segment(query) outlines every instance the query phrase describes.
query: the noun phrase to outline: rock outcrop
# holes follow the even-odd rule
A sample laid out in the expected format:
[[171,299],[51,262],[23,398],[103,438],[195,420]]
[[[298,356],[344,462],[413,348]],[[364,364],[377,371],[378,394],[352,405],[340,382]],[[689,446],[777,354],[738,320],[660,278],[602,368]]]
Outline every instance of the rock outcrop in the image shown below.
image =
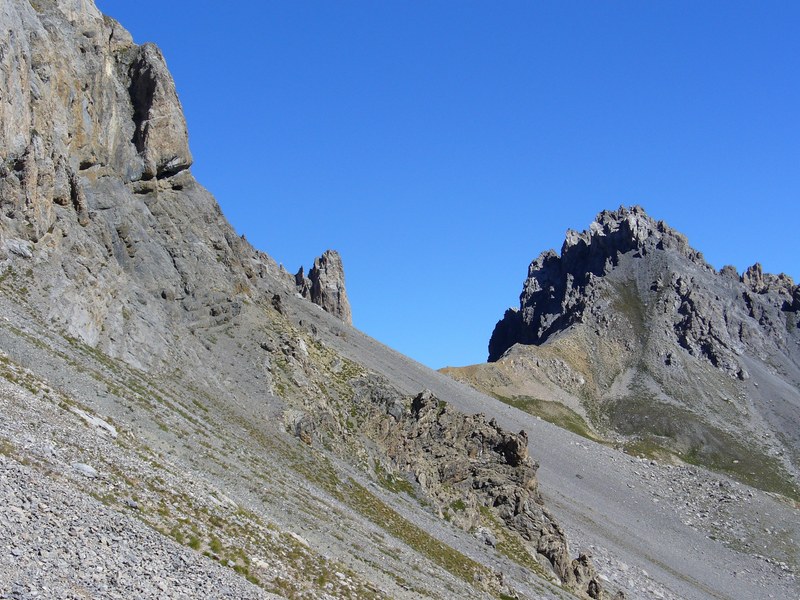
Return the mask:
[[146,44],[136,49],[129,68],[130,83],[129,88],[133,109],[133,119],[135,127],[133,142],[144,164],[143,178],[162,177],[172,175],[191,166],[192,160],[188,145],[188,136],[184,117],[171,75],[160,51],[154,44]]
[[5,2],[2,9],[3,31],[0,35],[0,45],[8,49],[0,61],[0,73],[5,101],[0,109],[0,145],[4,150],[4,161],[0,168],[0,195],[3,205],[4,230],[12,230],[21,238],[36,242],[72,209],[83,226],[89,217],[85,199],[87,182],[112,173],[126,183],[177,172],[191,165],[185,121],[172,78],[158,49],[152,45],[136,46],[127,32],[116,22],[100,14],[92,4],[63,1],[28,3]]
[[343,263],[338,252],[334,250],[327,250],[319,257],[315,259],[307,278],[302,265],[295,277],[295,282],[298,293],[303,297],[318,305],[348,324],[352,324],[352,314],[346,291]]
[[568,587],[595,598],[602,598],[602,588],[590,560],[584,555],[574,559],[570,557],[565,534],[551,513],[544,505],[536,477],[538,466],[528,453],[528,437],[524,431],[515,434],[502,430],[494,420],[488,420],[482,414],[465,416],[434,396],[430,391],[424,391],[413,398],[410,410],[392,411],[375,424],[376,439],[384,447],[395,468],[410,475],[442,511],[454,506],[451,518],[463,528],[469,530],[480,528],[494,536],[482,518],[482,510],[490,510],[499,520],[529,543],[526,550]]

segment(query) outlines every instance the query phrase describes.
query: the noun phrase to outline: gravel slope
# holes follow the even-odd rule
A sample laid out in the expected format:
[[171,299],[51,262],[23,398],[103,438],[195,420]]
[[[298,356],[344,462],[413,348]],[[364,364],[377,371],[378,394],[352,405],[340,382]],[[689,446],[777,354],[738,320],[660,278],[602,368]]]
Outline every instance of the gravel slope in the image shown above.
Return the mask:
[[93,598],[157,598],[258,599],[277,598],[238,576],[234,572],[156,532],[134,517],[114,511],[57,478],[43,476],[35,470],[0,454],[0,598],[26,599],[31,598],[88,599]]
[[[351,479],[415,527],[486,568],[485,575],[497,575],[525,598],[566,598],[572,595],[527,570],[420,504],[417,498],[386,490],[345,460],[330,464],[282,428],[278,410],[249,387],[235,403],[190,404],[192,396],[173,395],[165,381],[151,383],[175,405],[162,401],[149,407],[135,402],[138,377],[134,371],[118,368],[109,359],[39,329],[39,324],[0,293],[0,459],[0,506],[14,507],[0,518],[0,596],[87,598],[126,597],[268,597],[232,569],[240,566],[273,591],[292,597],[332,600],[346,597],[439,598],[493,597],[444,568],[428,553],[390,533],[382,521],[365,517],[356,504],[335,496],[322,483],[330,476],[343,483]],[[197,579],[205,571],[214,577]],[[133,378],[124,389],[122,379]]]

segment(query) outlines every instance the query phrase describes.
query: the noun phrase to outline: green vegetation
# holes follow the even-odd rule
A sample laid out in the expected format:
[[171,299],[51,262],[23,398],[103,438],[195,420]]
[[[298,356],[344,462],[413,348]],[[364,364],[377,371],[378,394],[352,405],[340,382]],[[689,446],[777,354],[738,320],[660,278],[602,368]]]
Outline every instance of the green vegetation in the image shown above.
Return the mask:
[[383,487],[388,490],[395,493],[404,493],[412,497],[416,496],[414,486],[404,477],[395,475],[386,471],[386,470],[379,461],[375,461],[374,465],[374,469],[378,483]]
[[458,512],[462,512],[465,510],[466,506],[463,500],[461,499],[457,499],[457,500],[451,503],[450,506],[451,509]]
[[540,576],[548,580],[552,579],[527,548],[519,534],[508,529],[496,516],[489,507],[481,506],[480,511],[485,526],[493,532],[497,538],[496,551],[523,567],[529,569]]
[[585,438],[601,443],[603,440],[594,435],[586,422],[578,413],[558,402],[523,396],[507,397],[493,394],[498,400],[542,419]]
[[625,446],[626,453],[657,459],[662,459],[676,456],[685,462],[722,472],[742,482],[766,491],[777,493],[800,502],[800,491],[792,485],[789,475],[776,458],[760,451],[754,443],[743,440],[705,422],[689,410],[662,402],[642,394],[623,398],[608,408],[610,422],[615,429],[626,435],[636,435],[635,440]]
[[632,456],[647,458],[663,462],[674,462],[677,455],[675,452],[671,451],[663,444],[659,442],[659,438],[649,435],[634,437],[623,445],[622,451]]
[[216,536],[211,536],[209,543],[209,547],[212,552],[216,554],[222,554],[223,550],[222,542]]

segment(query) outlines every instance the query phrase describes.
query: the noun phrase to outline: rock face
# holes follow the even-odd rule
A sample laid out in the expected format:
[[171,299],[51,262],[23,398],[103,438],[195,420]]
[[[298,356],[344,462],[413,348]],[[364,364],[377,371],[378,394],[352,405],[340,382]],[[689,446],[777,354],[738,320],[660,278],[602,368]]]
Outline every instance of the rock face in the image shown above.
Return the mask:
[[345,287],[344,269],[341,258],[338,252],[334,250],[327,250],[320,257],[316,258],[308,276],[305,278],[303,266],[294,277],[298,293],[348,324],[352,324],[352,314]]
[[[227,223],[213,197],[195,181],[188,169],[192,161],[184,117],[172,78],[159,49],[150,43],[139,47],[116,21],[100,14],[91,2],[62,1],[56,2],[4,2],[0,43],[7,50],[0,59],[0,75],[5,101],[0,108],[0,143],[6,152],[0,170],[0,255],[28,257],[47,272],[41,276],[50,283],[42,298],[49,319],[61,324],[71,335],[139,366],[165,358],[178,349],[167,340],[184,326],[194,327],[227,322],[240,312],[243,299],[257,281],[272,277],[282,282],[271,293],[285,289],[291,280],[269,257],[252,249]],[[331,251],[316,262],[309,297],[345,319],[350,318],[340,258]]]
[[[647,443],[738,474],[746,481],[794,495],[800,455],[800,318],[797,301],[800,289],[789,276],[765,274],[757,263],[740,276],[732,266],[717,272],[688,243],[683,235],[647,215],[640,206],[601,212],[585,232],[568,231],[560,254],[547,250],[530,264],[518,308],[509,309],[495,327],[489,345],[489,361],[498,365],[462,373],[465,379],[492,393],[508,398],[520,396],[563,402],[601,433],[639,437]],[[768,478],[755,475],[770,470]],[[747,461],[753,468],[738,467]]]
[[169,176],[191,166],[192,161],[188,146],[188,137],[185,121],[172,78],[160,51],[154,44],[145,44],[137,49],[129,69],[130,84],[129,89],[134,111],[133,118],[135,128],[133,141],[139,154],[144,162],[143,177],[148,178]]
[[66,2],[4,3],[2,17],[5,27],[0,42],[8,50],[0,62],[0,69],[6,101],[0,109],[0,141],[5,153],[2,176],[4,213],[13,211],[13,220],[5,220],[24,239],[36,240],[49,231],[65,213],[56,207],[72,208],[86,225],[85,188],[88,180],[109,172],[119,176],[125,183],[175,173],[191,165],[185,121],[172,78],[159,51],[154,45],[134,46],[129,34],[113,20],[103,17],[92,4]]
[[489,345],[489,361],[495,361],[509,348],[516,343],[541,344],[551,336],[582,320],[586,311],[597,298],[595,280],[609,273],[617,267],[621,256],[631,253],[643,257],[657,251],[668,252],[704,269],[712,269],[704,261],[700,253],[691,249],[685,237],[669,227],[662,221],[656,222],[639,207],[601,212],[585,232],[568,231],[560,255],[551,250],[543,252],[530,265],[520,298],[520,308],[508,310],[493,332]]

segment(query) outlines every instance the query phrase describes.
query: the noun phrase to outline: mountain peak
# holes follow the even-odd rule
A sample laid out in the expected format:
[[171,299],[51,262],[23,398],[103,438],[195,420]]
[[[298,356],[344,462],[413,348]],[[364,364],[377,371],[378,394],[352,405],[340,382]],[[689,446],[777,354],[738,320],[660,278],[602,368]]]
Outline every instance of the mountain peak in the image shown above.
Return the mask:
[[566,237],[562,250],[562,254],[574,246],[584,243],[589,245],[595,240],[602,238],[617,238],[629,240],[633,243],[641,245],[650,237],[660,237],[658,230],[660,225],[646,213],[642,207],[636,206],[629,208],[622,206],[615,211],[605,210],[599,213],[587,230],[580,232],[571,229],[567,231]]
[[[609,298],[615,297],[614,287],[637,285],[630,292],[643,296],[642,303],[654,300],[659,290],[676,282],[677,306],[681,306],[683,296],[693,290],[696,297],[702,289],[710,289],[724,281],[741,287],[733,291],[732,304],[740,303],[744,293],[771,297],[767,303],[783,310],[795,311],[797,288],[789,276],[764,274],[759,264],[750,267],[740,278],[733,268],[725,268],[719,274],[705,261],[702,254],[690,246],[686,237],[663,222],[653,219],[639,206],[601,211],[588,228],[581,232],[568,229],[560,255],[551,249],[541,253],[529,266],[518,309],[509,309],[496,326],[489,344],[489,361],[495,361],[516,343],[540,345],[554,335],[594,315],[590,320],[602,323],[609,318]],[[712,362],[738,373],[736,356],[742,333],[712,335],[705,349],[716,358]],[[770,324],[770,332],[780,345],[781,328]],[[698,314],[699,320],[683,319],[697,328],[700,321],[716,321]],[[673,328],[681,340],[684,333],[676,323]],[[778,313],[773,321],[781,320]],[[707,308],[714,302],[702,304]]]
[[[746,482],[792,496],[799,494],[794,482],[800,460],[800,289],[786,274],[771,275],[758,262],[740,274],[731,265],[715,271],[679,232],[647,215],[639,206],[601,212],[585,232],[568,232],[560,255],[549,249],[530,264],[518,308],[509,309],[496,325],[489,343],[489,365],[462,373],[461,378],[505,399],[557,397],[569,410],[579,411],[601,435],[625,436],[685,459],[732,472]],[[744,467],[744,454],[752,457],[750,467]]]
[[643,252],[655,249],[671,249],[694,262],[705,264],[701,253],[691,248],[685,236],[670,227],[662,221],[657,221],[648,215],[641,206],[636,205],[629,208],[621,206],[615,211],[605,210],[599,213],[587,229],[582,232],[568,230],[561,251],[561,257],[569,263],[589,260],[588,269],[596,275],[602,274],[607,268],[606,261],[618,254],[636,250]]

